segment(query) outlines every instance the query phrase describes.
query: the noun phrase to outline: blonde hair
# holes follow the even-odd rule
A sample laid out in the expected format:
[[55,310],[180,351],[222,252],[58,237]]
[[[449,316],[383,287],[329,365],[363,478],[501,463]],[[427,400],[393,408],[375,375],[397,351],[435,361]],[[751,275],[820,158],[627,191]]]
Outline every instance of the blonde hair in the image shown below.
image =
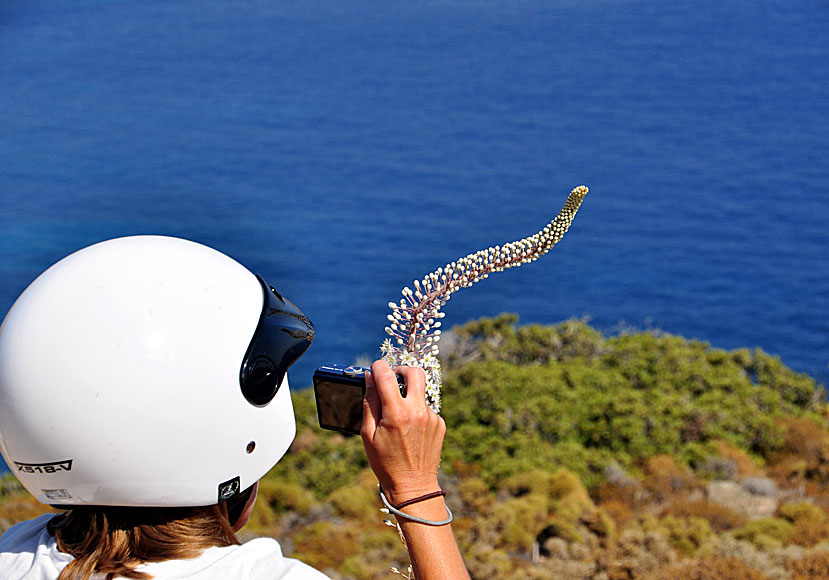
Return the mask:
[[111,580],[117,576],[139,580],[149,580],[153,576],[135,569],[139,564],[197,557],[205,548],[240,544],[229,521],[227,504],[200,507],[178,508],[77,507],[49,522],[49,529],[55,537],[58,549],[75,557],[58,576],[58,580],[89,580],[95,574],[105,574],[106,580]]

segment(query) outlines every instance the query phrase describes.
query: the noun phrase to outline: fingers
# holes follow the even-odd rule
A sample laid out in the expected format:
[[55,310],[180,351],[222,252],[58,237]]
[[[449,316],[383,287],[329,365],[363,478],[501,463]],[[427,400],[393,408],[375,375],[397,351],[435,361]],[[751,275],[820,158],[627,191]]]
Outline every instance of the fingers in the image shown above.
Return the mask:
[[395,375],[387,362],[383,360],[377,360],[371,366],[371,376],[377,388],[377,393],[382,404],[382,408],[392,404],[395,398],[400,398],[398,387]]
[[407,394],[407,399],[411,397],[413,401],[425,401],[425,374],[423,370],[416,367],[401,366],[396,369],[397,373],[403,376],[406,382]]
[[363,414],[361,434],[365,437],[371,437],[375,431],[377,424],[379,424],[382,414],[381,402],[378,393],[374,379],[371,373],[366,373],[366,388],[363,403]]
[[[425,400],[425,374],[422,369],[414,367],[400,366],[394,372],[385,361],[380,360],[372,364],[372,374],[383,408],[391,410],[399,408],[403,405],[404,400],[410,404],[422,404]],[[406,399],[402,398],[395,373],[400,374],[406,382]]]
[[386,361],[380,360],[374,362],[371,367],[371,373],[366,374],[366,389],[363,404],[363,427],[360,431],[371,438],[384,415],[388,418],[396,415],[406,407],[413,408],[425,405],[425,374],[420,368],[403,366],[397,368],[396,372],[405,379],[407,398],[402,398],[396,375]]

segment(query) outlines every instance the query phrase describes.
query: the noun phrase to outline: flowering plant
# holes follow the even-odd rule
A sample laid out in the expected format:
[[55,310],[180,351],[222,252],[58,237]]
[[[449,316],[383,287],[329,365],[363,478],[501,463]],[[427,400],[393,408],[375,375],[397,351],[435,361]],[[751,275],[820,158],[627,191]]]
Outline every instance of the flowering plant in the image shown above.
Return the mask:
[[538,233],[524,239],[479,251],[447,264],[419,280],[413,282],[414,290],[404,286],[400,303],[389,302],[392,313],[387,317],[390,324],[384,329],[389,336],[381,346],[382,357],[394,368],[400,365],[421,367],[426,373],[426,398],[429,405],[437,414],[440,410],[441,366],[437,356],[441,330],[441,320],[444,316],[440,309],[454,292],[487,277],[491,272],[498,272],[533,261],[549,251],[566,233],[583,199],[588,192],[588,187],[580,186],[572,190],[559,214]]

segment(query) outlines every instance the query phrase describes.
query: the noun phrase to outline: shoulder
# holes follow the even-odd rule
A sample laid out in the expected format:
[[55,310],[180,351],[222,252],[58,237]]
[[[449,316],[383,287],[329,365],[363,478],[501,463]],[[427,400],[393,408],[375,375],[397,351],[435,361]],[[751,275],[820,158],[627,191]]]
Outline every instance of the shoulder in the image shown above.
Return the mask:
[[34,519],[20,523],[10,528],[0,539],[0,578],[4,579],[15,578],[56,578],[60,571],[71,561],[72,557],[59,551],[53,537],[47,532],[46,525],[55,514],[46,514]]
[[5,552],[17,549],[33,548],[37,546],[48,534],[46,530],[46,526],[49,520],[53,518],[55,514],[44,514],[36,518],[16,524],[7,530],[0,538],[0,552]]
[[327,576],[313,568],[297,560],[284,557],[278,542],[270,538],[258,538],[238,546],[209,548],[196,558],[150,564],[140,567],[140,571],[152,574],[157,580],[178,579],[221,579],[232,578],[242,580],[329,580]]
[[[240,547],[241,557],[246,558],[259,558],[262,564],[257,571],[260,575],[252,576],[256,578],[278,578],[286,580],[329,580],[326,575],[312,567],[298,560],[284,557],[278,542],[271,538],[258,538],[245,543]],[[279,575],[273,575],[274,569],[267,565],[272,564],[280,570]]]

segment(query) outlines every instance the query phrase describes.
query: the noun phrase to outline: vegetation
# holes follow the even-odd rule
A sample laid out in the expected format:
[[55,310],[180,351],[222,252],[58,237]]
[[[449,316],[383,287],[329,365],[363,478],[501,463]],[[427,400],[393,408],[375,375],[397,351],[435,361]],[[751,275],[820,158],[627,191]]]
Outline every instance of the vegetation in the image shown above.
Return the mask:
[[[512,314],[472,322],[443,335],[444,376],[443,405],[448,431],[442,466],[442,483],[457,519],[453,525],[473,578],[630,580],[644,578],[751,580],[829,578],[829,413],[822,388],[809,377],[788,369],[778,358],[757,350],[722,351],[702,342],[654,332],[627,332],[608,338],[578,319],[551,326],[518,326]],[[294,394],[299,433],[289,453],[262,482],[257,510],[245,533],[277,536],[287,554],[303,559],[336,578],[368,579],[386,577],[391,566],[406,570],[405,554],[394,530],[383,525],[374,479],[366,463],[359,438],[321,431],[317,426],[312,394],[307,391]],[[8,479],[0,490],[0,527],[33,516],[40,507]]]

